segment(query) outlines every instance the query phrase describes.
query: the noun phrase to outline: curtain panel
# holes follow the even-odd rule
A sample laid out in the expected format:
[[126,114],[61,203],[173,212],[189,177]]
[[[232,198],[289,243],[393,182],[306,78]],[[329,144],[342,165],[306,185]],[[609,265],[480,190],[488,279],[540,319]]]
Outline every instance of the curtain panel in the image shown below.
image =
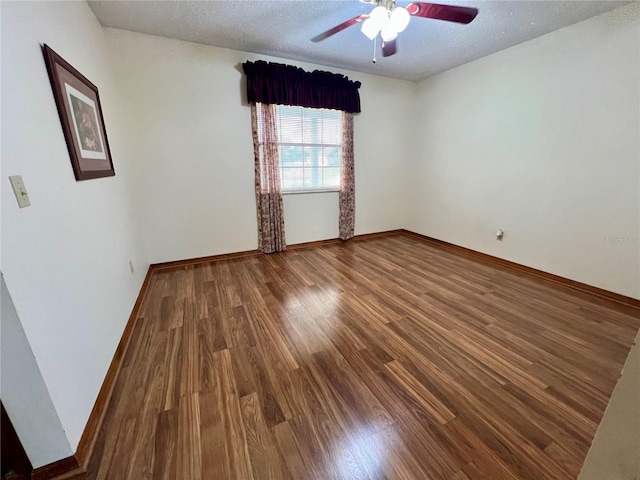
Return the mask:
[[354,236],[355,216],[355,178],[354,165],[353,142],[353,114],[348,112],[343,112],[342,117],[342,147],[341,170],[341,177],[339,195],[339,238],[342,240],[348,240]]
[[[255,103],[251,105],[252,128],[254,147],[255,190],[256,194],[258,223],[258,249],[265,253],[274,253],[286,250],[284,219],[284,213],[280,179],[278,143],[276,120],[276,105]],[[258,128],[258,108],[262,117],[263,123],[262,132]]]
[[295,66],[261,61],[251,62],[247,61],[242,65],[247,81],[247,97],[250,104],[261,103],[332,109],[352,113],[360,113],[359,81],[350,81],[346,76],[319,70],[308,72]]

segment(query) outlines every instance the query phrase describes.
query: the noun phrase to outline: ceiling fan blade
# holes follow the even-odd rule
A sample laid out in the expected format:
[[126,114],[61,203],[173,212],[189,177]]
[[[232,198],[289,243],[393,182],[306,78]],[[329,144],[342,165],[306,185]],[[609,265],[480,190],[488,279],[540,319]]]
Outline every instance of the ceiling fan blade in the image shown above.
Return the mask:
[[478,13],[477,8],[437,4],[422,2],[411,2],[406,8],[410,15],[425,18],[429,18],[465,24],[469,23],[475,18]]
[[316,36],[311,39],[312,42],[319,42],[355,24],[365,20],[368,16],[367,14],[363,14],[352,18],[324,32]]
[[383,57],[388,57],[393,55],[398,52],[397,51],[397,40],[395,39],[390,41],[386,41],[382,43],[382,53]]

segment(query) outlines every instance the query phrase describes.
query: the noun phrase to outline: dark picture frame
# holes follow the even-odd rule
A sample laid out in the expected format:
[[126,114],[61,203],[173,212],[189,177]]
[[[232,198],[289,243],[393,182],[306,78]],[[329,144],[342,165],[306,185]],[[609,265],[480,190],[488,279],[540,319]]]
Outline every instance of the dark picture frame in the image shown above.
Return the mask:
[[104,177],[115,176],[115,171],[113,165],[97,87],[47,45],[43,44],[43,52],[45,61],[64,135],[75,176],[77,181]]

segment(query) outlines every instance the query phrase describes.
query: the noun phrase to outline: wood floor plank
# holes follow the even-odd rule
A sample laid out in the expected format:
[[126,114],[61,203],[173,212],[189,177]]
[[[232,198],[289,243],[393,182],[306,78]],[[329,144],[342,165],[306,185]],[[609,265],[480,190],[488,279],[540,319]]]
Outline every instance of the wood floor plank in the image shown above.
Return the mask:
[[223,420],[224,430],[218,433],[224,435],[229,467],[229,475],[233,478],[245,478],[249,480],[253,478],[248,449],[246,434],[243,423],[240,405],[240,399],[237,390],[229,349],[216,352],[214,360],[217,382],[220,388],[215,390],[218,395],[217,408],[221,411]]
[[371,435],[384,428],[394,423],[391,415],[365,383],[356,373],[341,354],[335,350],[331,351],[320,352],[314,355],[313,362],[321,373],[345,410],[349,411],[356,424],[359,435]]
[[285,478],[288,471],[283,468],[283,463],[275,444],[275,439],[272,432],[268,429],[261,410],[257,394],[255,392],[241,398],[240,401],[243,419],[243,423],[246,434],[249,456],[255,479],[277,480]]
[[400,479],[416,479],[429,478],[429,476],[421,466],[415,457],[407,454],[408,450],[401,430],[395,427],[388,427],[375,434],[367,443],[372,452],[377,456],[384,478],[391,480]]
[[273,430],[277,447],[288,471],[290,477],[294,479],[311,478],[315,478],[311,465],[311,461],[300,452],[294,433],[288,420],[275,426]]
[[219,403],[222,397],[222,393],[219,390],[221,386],[217,381],[210,392],[199,394],[200,422],[200,432],[201,440],[206,448],[201,448],[202,468],[202,474],[204,479],[232,478],[230,472],[230,458],[229,449],[232,446],[226,441],[224,420]]
[[354,464],[355,462],[347,450],[345,457],[336,451],[336,445],[340,445],[343,441],[340,432],[340,426],[330,416],[325,407],[318,398],[317,388],[312,385],[311,375],[303,369],[299,369],[291,373],[292,380],[298,393],[296,401],[300,414],[290,419],[294,433],[301,443],[302,449],[306,457],[311,459],[314,466],[319,472],[319,476],[324,475],[328,478],[341,478],[340,472],[345,471],[345,465]]
[[155,480],[170,480],[177,477],[177,472],[178,428],[179,414],[178,407],[160,412],[157,419],[154,449],[154,465],[152,478]]
[[219,335],[220,326],[216,321],[208,318],[204,318],[196,321],[197,337],[198,363],[197,367],[198,379],[198,384],[197,391],[202,394],[211,390],[215,384],[214,373],[214,361],[215,343],[216,335]]
[[127,478],[127,472],[131,466],[131,458],[129,455],[129,450],[135,441],[137,426],[137,422],[136,418],[126,417],[118,427],[116,432],[116,437],[112,446],[113,449],[110,456],[104,459],[109,463],[100,464],[96,477],[101,479],[120,478]]
[[640,309],[583,292],[519,271],[493,265],[405,233],[289,250],[280,254],[247,256],[157,270],[152,275],[88,468],[87,479],[235,479],[372,479],[515,480],[576,479],[640,324]]
[[176,475],[179,478],[187,478],[195,480],[200,480],[203,478],[202,473],[202,455],[201,457],[202,446],[200,434],[200,411],[198,394],[188,394],[180,398],[178,410],[177,460]]
[[436,437],[443,445],[447,445],[450,450],[455,452],[463,466],[462,471],[472,478],[478,478],[477,472],[485,472],[480,477],[485,478],[491,478],[497,480],[516,480],[517,476],[499,456],[458,419],[441,426],[435,425],[432,429]]
[[427,412],[433,416],[433,420],[441,424],[445,424],[456,416],[444,405],[425,387],[419,382],[398,362],[394,361],[385,365],[394,381],[398,385],[400,390],[404,392],[416,402]]
[[182,356],[183,329],[179,327],[170,330],[168,334],[167,343],[167,355],[163,373],[164,378],[163,397],[163,410],[168,410],[178,407],[180,396],[180,373],[182,369],[183,354]]

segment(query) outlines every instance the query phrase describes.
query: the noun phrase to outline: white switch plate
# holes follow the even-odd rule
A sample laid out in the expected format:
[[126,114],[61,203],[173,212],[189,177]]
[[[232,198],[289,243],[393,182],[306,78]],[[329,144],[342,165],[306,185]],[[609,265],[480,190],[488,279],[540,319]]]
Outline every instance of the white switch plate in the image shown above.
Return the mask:
[[17,175],[18,176],[9,176],[10,181],[20,209],[31,205],[28,194],[25,187],[21,176]]

